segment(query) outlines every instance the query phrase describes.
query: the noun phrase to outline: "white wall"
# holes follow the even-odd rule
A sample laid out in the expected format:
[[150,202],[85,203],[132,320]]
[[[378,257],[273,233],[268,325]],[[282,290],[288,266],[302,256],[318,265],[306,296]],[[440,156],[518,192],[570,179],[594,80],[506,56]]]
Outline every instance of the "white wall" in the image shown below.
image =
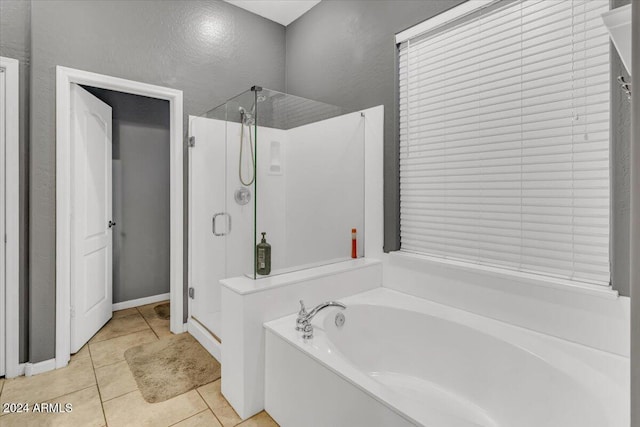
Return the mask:
[[384,273],[383,286],[405,293],[437,302],[570,341],[624,356],[629,358],[630,310],[629,298],[608,294],[589,293],[585,290],[573,289],[566,285],[545,286],[531,281],[498,273],[485,272],[479,269],[463,268],[438,261],[400,253],[391,253],[384,256]]
[[285,173],[286,177],[286,238],[288,250],[286,262],[287,267],[309,264],[342,258],[347,259],[351,257],[351,228],[357,228],[360,236],[359,257],[365,253],[362,238],[364,234],[364,125],[365,121],[360,112],[356,112],[288,130]]
[[[257,213],[257,219],[256,242],[260,242],[262,232],[267,232],[266,238],[271,247],[271,269],[273,274],[276,270],[285,268],[287,254],[290,249],[286,231],[287,225],[285,212],[287,204],[286,183],[291,177],[285,166],[289,136],[288,131],[263,127],[258,127],[257,156]],[[270,173],[271,157],[271,147],[273,143],[279,144],[282,164],[280,174]],[[233,180],[233,173],[229,176]]]

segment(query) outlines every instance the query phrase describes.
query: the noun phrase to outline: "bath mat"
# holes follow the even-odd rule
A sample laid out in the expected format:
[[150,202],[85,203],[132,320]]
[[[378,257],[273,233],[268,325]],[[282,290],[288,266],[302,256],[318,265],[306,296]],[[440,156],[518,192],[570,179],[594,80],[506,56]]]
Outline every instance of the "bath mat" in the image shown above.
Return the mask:
[[166,338],[150,343],[143,344],[126,350],[124,356],[133,374],[139,389],[145,400],[150,403],[162,402],[191,390],[219,379],[221,375],[221,366],[188,332]]
[[170,303],[165,303],[154,306],[154,310],[159,319],[168,320],[170,319]]

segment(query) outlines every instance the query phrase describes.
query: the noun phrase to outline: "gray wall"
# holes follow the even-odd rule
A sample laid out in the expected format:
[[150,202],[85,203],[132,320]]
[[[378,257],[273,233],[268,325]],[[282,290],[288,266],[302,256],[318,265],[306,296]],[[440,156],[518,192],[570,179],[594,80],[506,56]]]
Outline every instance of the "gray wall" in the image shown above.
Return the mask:
[[[615,48],[611,43],[611,167],[611,202],[612,206],[611,219],[611,276],[612,286],[625,296],[630,296],[630,256],[629,252],[630,246],[629,232],[630,220],[630,173],[631,105],[616,79],[620,75],[630,82],[630,78]],[[612,0],[610,7],[614,8],[629,4],[630,0]]]
[[[388,1],[368,2],[356,1],[323,1],[286,28],[286,88],[289,93],[353,109],[358,109],[385,104],[385,180],[384,184],[385,202],[385,251],[399,249],[399,175],[397,127],[397,88],[396,54],[394,34],[460,3],[456,0],[442,1]],[[613,205],[612,220],[612,285],[623,295],[629,295],[629,156],[630,106],[616,82],[612,82],[612,201]],[[612,79],[621,74],[627,75],[617,54],[612,52]],[[613,0],[612,7],[628,4],[629,0]]]
[[16,59],[20,61],[19,76],[20,93],[19,120],[20,148],[19,152],[20,206],[20,261],[19,298],[20,302],[19,315],[20,341],[19,358],[20,362],[26,362],[28,353],[27,341],[29,300],[28,295],[28,224],[27,220],[29,177],[28,171],[29,111],[29,83],[30,61],[30,23],[31,3],[27,0],[1,0],[0,5],[0,56]]
[[205,1],[72,1],[36,1],[32,3],[31,26],[32,30],[31,135],[30,284],[31,306],[30,310],[29,359],[33,363],[54,357],[55,337],[55,188],[55,65],[61,65],[184,90],[184,114],[200,114],[254,84],[284,91],[284,27],[223,2]]
[[170,172],[169,162],[170,152],[170,114],[168,101],[150,98],[101,89],[86,87],[89,91],[112,107],[113,127],[113,159],[121,164],[120,179],[116,179],[116,169],[114,169],[113,204],[113,219],[116,223],[113,234],[113,302],[116,303],[170,292],[169,268],[170,264]]
[[634,191],[631,196],[631,263],[631,388],[631,426],[636,427],[640,426],[640,98],[639,94],[640,82],[640,35],[640,0],[632,0],[632,49],[633,53],[632,66],[634,72],[632,84],[633,95],[632,118],[631,173]]
[[384,104],[385,109],[384,174],[385,203],[384,208],[385,224],[384,251],[399,249],[399,147],[397,139],[397,78],[395,34],[405,29],[459,4],[462,0],[434,1],[346,1],[323,1],[286,28],[286,89],[288,93],[356,110]]

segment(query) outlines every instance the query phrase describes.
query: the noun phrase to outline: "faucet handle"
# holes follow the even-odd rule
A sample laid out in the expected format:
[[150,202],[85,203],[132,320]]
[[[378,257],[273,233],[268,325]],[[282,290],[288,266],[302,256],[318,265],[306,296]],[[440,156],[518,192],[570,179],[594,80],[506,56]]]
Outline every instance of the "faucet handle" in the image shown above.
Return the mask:
[[307,313],[306,308],[302,299],[299,301],[301,307],[297,317],[296,324],[296,330],[299,331],[303,331],[304,327],[307,322],[308,311]]
[[298,312],[299,317],[301,316],[305,316],[308,314],[306,310],[306,308],[302,299],[298,301],[301,303],[300,304],[300,308],[301,306],[299,313]]
[[314,332],[313,327],[310,323],[306,323],[303,328],[302,331],[303,331],[303,335],[302,336],[304,340],[308,340],[313,338],[313,334]]

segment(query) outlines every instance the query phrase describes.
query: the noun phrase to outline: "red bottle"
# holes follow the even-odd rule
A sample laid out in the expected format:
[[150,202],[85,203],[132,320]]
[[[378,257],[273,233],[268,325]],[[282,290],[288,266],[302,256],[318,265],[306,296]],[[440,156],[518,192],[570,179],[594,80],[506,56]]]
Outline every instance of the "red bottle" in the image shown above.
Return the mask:
[[356,257],[357,259],[357,232],[356,228],[352,228],[352,252],[351,257],[355,259]]

